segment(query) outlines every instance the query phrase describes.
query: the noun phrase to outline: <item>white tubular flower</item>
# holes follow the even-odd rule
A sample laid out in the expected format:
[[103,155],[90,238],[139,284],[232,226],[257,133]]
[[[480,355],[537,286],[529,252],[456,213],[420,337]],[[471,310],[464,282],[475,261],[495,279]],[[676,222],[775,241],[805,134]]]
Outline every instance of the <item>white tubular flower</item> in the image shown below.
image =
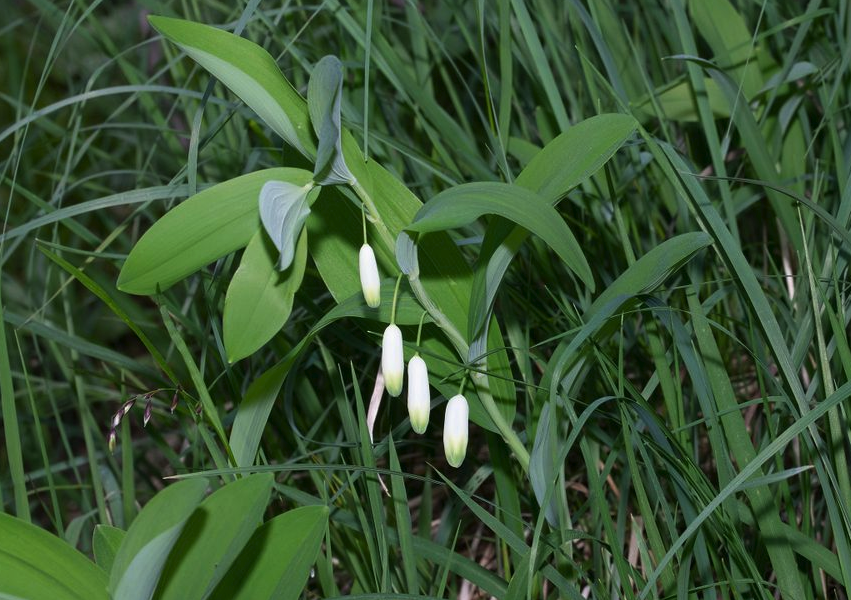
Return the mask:
[[464,462],[468,441],[468,424],[469,408],[466,398],[460,394],[451,398],[447,404],[445,412],[445,419],[443,435],[444,449],[447,460],[451,466],[457,468]]
[[363,244],[359,253],[359,263],[360,279],[364,298],[368,306],[372,308],[377,308],[380,304],[380,279],[375,256],[370,244]]
[[385,380],[386,391],[392,396],[396,397],[400,395],[403,387],[404,371],[404,361],[402,335],[400,329],[394,324],[389,324],[383,335],[382,350],[382,369]]
[[408,381],[407,404],[411,425],[414,431],[419,434],[423,434],[428,426],[430,407],[430,396],[427,366],[424,360],[419,356],[415,356],[408,362]]

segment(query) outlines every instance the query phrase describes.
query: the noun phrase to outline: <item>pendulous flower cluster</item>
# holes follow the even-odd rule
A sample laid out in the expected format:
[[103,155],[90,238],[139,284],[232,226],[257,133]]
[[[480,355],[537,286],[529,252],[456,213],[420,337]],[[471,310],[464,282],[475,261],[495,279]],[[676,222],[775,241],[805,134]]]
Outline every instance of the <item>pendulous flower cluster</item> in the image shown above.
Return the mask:
[[[424,434],[429,422],[431,401],[427,363],[417,352],[408,363],[407,405],[412,429],[418,434]],[[403,389],[405,369],[402,332],[395,322],[395,313],[397,294],[394,294],[390,323],[384,331],[382,341],[381,370],[383,374],[385,389],[392,398],[400,396]],[[464,396],[459,394],[451,399],[446,407],[443,438],[445,454],[450,465],[457,468],[463,463],[467,448],[469,407]],[[374,252],[366,241],[359,251],[359,266],[361,286],[364,299],[368,306],[376,309],[380,304],[380,279]]]

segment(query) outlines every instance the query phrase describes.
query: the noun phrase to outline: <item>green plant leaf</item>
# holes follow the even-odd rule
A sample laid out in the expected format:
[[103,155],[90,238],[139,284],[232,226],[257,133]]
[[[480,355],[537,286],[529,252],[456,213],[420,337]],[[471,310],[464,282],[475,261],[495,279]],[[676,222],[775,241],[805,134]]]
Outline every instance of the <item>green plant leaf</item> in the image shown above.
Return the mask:
[[73,600],[104,600],[108,598],[106,590],[107,580],[106,574],[96,565],[61,539],[36,526],[4,513],[0,513],[0,596],[33,600],[54,600],[58,598]]
[[106,573],[111,572],[115,557],[122,542],[126,534],[125,530],[104,524],[100,524],[95,527],[93,534],[92,545],[95,559],[99,567]]
[[205,478],[184,480],[168,486],[153,497],[134,520],[116,554],[110,575],[109,588],[112,595],[123,600],[148,599],[152,596],[167,557],[187,521],[204,495],[208,483]]
[[312,124],[319,141],[316,156],[314,171],[314,180],[320,185],[343,184],[351,181],[353,176],[346,165],[342,150],[341,139],[341,106],[343,73],[340,61],[334,56],[324,56],[314,66],[308,85],[307,104]]
[[223,339],[229,362],[234,362],[252,354],[277,334],[287,321],[292,309],[294,296],[301,284],[307,259],[307,229],[304,228],[297,244],[292,268],[282,273],[275,269],[275,248],[263,231],[258,231],[249,243],[229,286],[225,298],[223,320]]
[[715,55],[715,61],[721,68],[729,70],[731,76],[741,88],[746,100],[752,99],[763,86],[763,79],[760,70],[760,61],[757,56],[763,54],[755,44],[754,35],[734,6],[727,0],[715,0],[708,2],[690,0],[688,6],[695,28],[710,46]]
[[158,288],[163,290],[206,265],[246,245],[259,228],[258,198],[262,187],[270,180],[285,180],[298,185],[305,185],[313,179],[308,171],[290,168],[275,168],[254,172],[216,185],[189,198],[160,218],[137,242],[123,266],[117,284],[119,290],[134,294],[155,294]]
[[159,16],[149,16],[150,24],[165,37],[174,43],[236,94],[274,131],[292,146],[305,154],[315,153],[315,143],[309,126],[307,109],[302,98],[283,75],[271,55],[255,43],[214,27],[183,20]]
[[[573,188],[599,170],[632,135],[637,125],[631,116],[620,114],[603,114],[584,120],[558,136],[545,146],[530,162],[517,178],[515,184],[533,191],[554,205]],[[469,323],[468,338],[474,339],[486,322],[500,285],[510,263],[528,234],[526,230],[501,219],[496,219],[488,226],[475,272],[469,304]]]
[[259,209],[261,220],[266,231],[280,254],[277,264],[278,270],[283,271],[287,269],[292,262],[295,251],[295,245],[306,219],[310,212],[308,200],[308,195],[312,189],[312,182],[305,186],[301,186],[285,181],[269,181],[261,188],[259,199]]
[[[539,506],[543,507],[543,503],[548,487],[552,486],[555,479],[558,467],[555,463],[555,447],[558,436],[556,429],[558,424],[553,403],[549,402],[544,404],[537,422],[537,429],[530,457],[529,479]],[[545,515],[547,520],[552,527],[558,527],[558,517],[557,496],[553,494],[545,507]]]
[[[674,86],[667,86],[653,92],[657,94],[656,101],[667,119],[683,122],[699,122],[699,115],[694,100],[694,92],[689,82],[682,82]],[[730,116],[730,111],[723,93],[711,78],[707,77],[704,80],[705,91],[712,114],[715,118],[726,118]],[[648,99],[637,107],[643,114],[655,118],[655,114],[651,100]]]
[[273,480],[271,472],[248,476],[227,484],[204,500],[192,514],[171,552],[154,597],[160,600],[200,600],[207,597],[221,580],[262,522],[263,514],[268,502]]
[[65,259],[47,249],[42,243],[37,246],[43,254],[71,275],[105,303],[119,319],[125,323],[128,327],[139,339],[166,375],[176,384],[179,380],[171,367],[155,345],[145,333],[116,301],[112,293]]
[[510,220],[542,238],[559,256],[568,268],[576,274],[592,292],[595,288],[594,279],[587,261],[578,243],[564,220],[550,203],[534,192],[515,185],[496,182],[484,182],[458,185],[439,194],[427,202],[417,213],[412,223],[406,229],[410,231],[425,233],[458,227],[469,223],[486,214],[495,214]]
[[233,600],[263,600],[267,599],[284,600],[295,600],[299,597],[318,554],[324,537],[329,512],[326,506],[307,506],[289,511],[270,520],[257,530],[221,583],[216,588],[211,598]]

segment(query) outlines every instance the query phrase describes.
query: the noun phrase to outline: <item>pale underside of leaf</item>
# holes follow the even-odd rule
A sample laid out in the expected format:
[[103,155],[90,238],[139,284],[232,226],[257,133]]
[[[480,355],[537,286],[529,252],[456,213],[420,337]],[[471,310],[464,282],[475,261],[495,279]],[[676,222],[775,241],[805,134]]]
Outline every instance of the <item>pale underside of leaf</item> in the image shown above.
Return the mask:
[[310,210],[308,205],[307,196],[311,189],[310,186],[301,186],[285,181],[269,181],[262,187],[259,198],[259,207],[261,220],[266,231],[280,253],[277,263],[277,268],[281,271],[286,270],[292,262],[295,251],[295,244]]
[[343,76],[341,63],[335,56],[325,56],[315,65],[309,81],[307,103],[312,124],[319,139],[315,163],[314,180],[320,185],[343,184],[353,181],[354,177],[347,166],[342,152],[341,135],[341,105]]

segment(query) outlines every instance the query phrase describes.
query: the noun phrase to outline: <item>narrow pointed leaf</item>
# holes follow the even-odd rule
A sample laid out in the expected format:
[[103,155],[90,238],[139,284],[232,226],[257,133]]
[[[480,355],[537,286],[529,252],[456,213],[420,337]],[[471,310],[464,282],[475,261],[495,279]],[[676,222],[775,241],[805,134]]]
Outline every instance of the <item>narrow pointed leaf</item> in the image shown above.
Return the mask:
[[[575,125],[554,139],[538,152],[517,178],[516,185],[536,192],[548,202],[555,204],[571,190],[600,169],[633,134],[637,124],[631,116],[620,114],[604,114],[587,119]],[[474,338],[488,318],[498,289],[511,261],[528,235],[527,231],[504,220],[496,220],[490,224],[486,232],[475,274],[469,306],[469,338]]]
[[255,43],[217,28],[184,20],[150,15],[149,20],[152,26],[169,40],[173,42],[238,96],[274,131],[288,143],[306,155],[315,152],[315,143],[309,126],[307,110],[302,98],[283,75],[271,55]]

